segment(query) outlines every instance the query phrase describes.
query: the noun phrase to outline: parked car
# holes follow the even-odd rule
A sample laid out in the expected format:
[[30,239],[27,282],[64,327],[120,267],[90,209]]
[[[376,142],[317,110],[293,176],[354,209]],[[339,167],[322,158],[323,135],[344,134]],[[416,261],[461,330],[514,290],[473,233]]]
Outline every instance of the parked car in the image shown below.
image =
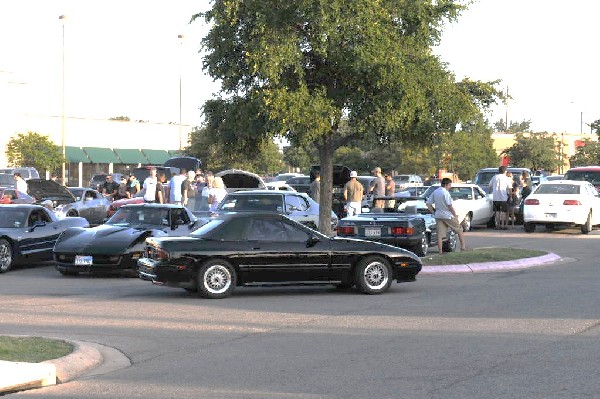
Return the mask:
[[276,176],[275,175],[274,181],[281,181],[286,182],[292,178],[297,177],[303,176],[303,174],[299,173],[283,173]]
[[79,228],[68,229],[59,237],[54,247],[54,260],[56,264],[56,268],[62,275],[76,275],[80,273],[115,273],[136,276],[136,262],[144,250],[144,240],[151,236],[166,236],[187,235],[200,225],[196,218],[184,207],[179,205],[163,204],[138,204],[122,206],[105,224],[96,227],[87,229]]
[[108,208],[106,216],[110,217],[121,207],[125,205],[134,204],[139,204],[144,203],[143,194],[144,196],[144,190],[139,191],[134,197],[130,198],[126,198],[118,200],[111,202]]
[[[247,212],[268,211],[283,214],[296,221],[306,225],[314,229],[318,229],[319,225],[319,204],[317,203],[305,193],[264,190],[256,190],[252,191],[238,191],[228,193],[218,206],[217,213],[220,213],[233,211],[238,212]],[[333,211],[331,217],[331,228],[335,229],[339,220]]]
[[18,167],[16,168],[8,168],[0,169],[0,174],[5,174],[14,175],[15,173],[19,173],[24,180],[28,180],[34,178],[40,178],[40,176],[36,168],[30,167]]
[[64,217],[84,217],[91,224],[100,224],[104,221],[110,202],[110,201],[97,191],[89,188],[77,187],[67,188],[56,182],[51,180],[37,179],[30,179],[28,182],[28,194],[35,198],[37,203],[47,200],[52,201],[54,212],[59,218]]
[[[491,228],[494,224],[493,202],[491,197],[475,184],[467,183],[452,183],[451,187],[449,191],[453,201],[453,205],[460,221],[464,231],[470,231],[474,225],[485,225]],[[406,201],[398,206],[398,210],[402,211],[411,206],[416,206],[418,211],[423,213],[426,208],[426,200],[432,192],[436,190],[440,185],[432,186],[421,195],[418,199]]]
[[535,176],[531,176],[532,185],[532,189],[534,188],[542,182],[546,181],[548,180],[546,176],[542,175],[539,175]]
[[583,167],[578,167],[572,168],[567,171],[564,176],[564,180],[586,181],[591,183],[596,189],[596,190],[600,191],[600,166],[587,166]]
[[258,175],[254,173],[242,170],[234,169],[228,169],[217,173],[213,176],[222,178],[227,191],[229,192],[252,189],[264,189],[266,188],[264,180]]
[[421,177],[417,175],[411,174],[405,174],[401,175],[397,175],[392,177],[395,184],[395,191],[403,191],[411,187],[418,187],[424,185]]
[[[489,184],[493,176],[499,173],[497,166],[496,168],[483,168],[478,171],[474,179],[474,183],[482,188],[485,192],[489,193]],[[527,171],[532,177],[531,169],[527,168],[508,167],[506,170],[512,173],[514,182],[520,185],[520,177],[523,171]]]
[[16,185],[13,174],[8,174],[0,173],[0,187],[13,188],[16,186]]
[[600,195],[593,185],[587,181],[562,180],[556,181],[542,182],[524,201],[524,228],[526,232],[533,232],[538,224],[552,228],[556,226],[580,226],[582,234],[588,234],[594,226],[600,224]]
[[48,260],[52,259],[52,249],[58,237],[62,232],[71,227],[89,227],[89,223],[84,218],[74,218],[60,219],[49,210],[39,205],[24,204],[16,205],[0,205],[0,273],[10,270],[15,264],[24,263],[31,261]]
[[[365,213],[341,219],[337,229],[337,235],[341,237],[349,237],[375,241],[404,248],[412,251],[419,256],[426,256],[430,246],[437,246],[437,234],[436,221],[427,209],[419,209],[415,206],[410,206],[397,213]],[[457,239],[455,231],[449,230],[443,241],[443,252],[450,252],[455,251],[457,246]]]
[[393,280],[400,282],[414,281],[422,266],[420,259],[409,251],[379,243],[338,237],[327,237],[282,215],[273,213],[232,213],[221,215],[201,227],[187,237],[177,238],[147,238],[145,257],[138,260],[138,272],[141,279],[151,281],[156,284],[183,288],[190,291],[197,291],[202,298],[223,298],[232,294],[236,286],[263,284],[333,284],[344,288],[356,285],[359,291],[368,294],[381,294],[388,290]]
[[133,168],[130,173],[130,174],[135,176],[138,181],[139,181],[141,186],[146,178],[150,176],[150,169],[154,167],[157,169],[157,174],[161,173],[165,174],[166,181],[170,180],[172,176],[179,174],[180,170],[179,168],[168,166],[159,166],[147,165],[136,168]]
[[311,176],[304,175],[300,176],[297,176],[290,179],[285,182],[288,184],[292,187],[297,191],[299,192],[310,193],[310,186],[312,181],[310,177]]
[[0,187],[0,204],[31,204],[35,203],[35,199],[32,197],[25,193],[19,192],[14,188],[8,188]]
[[546,176],[546,181],[564,180],[564,175],[560,175],[560,174],[558,175],[552,175]]
[[269,190],[284,191],[292,192],[296,192],[296,190],[291,186],[283,181],[275,181],[273,182],[265,183],[265,188]]

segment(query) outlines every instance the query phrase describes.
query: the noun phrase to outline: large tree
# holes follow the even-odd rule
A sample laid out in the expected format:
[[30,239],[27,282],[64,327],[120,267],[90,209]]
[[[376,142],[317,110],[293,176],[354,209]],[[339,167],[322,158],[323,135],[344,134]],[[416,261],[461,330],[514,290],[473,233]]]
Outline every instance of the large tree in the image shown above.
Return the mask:
[[10,139],[8,143],[5,151],[9,165],[14,167],[25,166],[34,167],[39,171],[53,171],[60,167],[63,161],[63,157],[60,147],[52,142],[49,137],[32,131],[25,134],[19,133]]
[[577,147],[574,155],[570,157],[569,161],[571,167],[583,166],[590,165],[598,165],[600,162],[600,143],[596,141],[592,141],[591,139],[584,139],[583,141],[584,145]]
[[502,152],[509,156],[513,165],[521,167],[528,167],[533,170],[543,170],[554,171],[560,168],[564,154],[561,155],[561,149],[554,136],[546,133],[534,133],[526,136],[522,133],[517,133],[515,144],[511,147]]
[[[455,0],[352,0],[214,0],[211,10],[194,18],[203,17],[212,26],[202,45],[207,52],[204,65],[210,76],[221,81],[223,97],[205,103],[204,112],[209,131],[226,142],[229,150],[249,152],[273,135],[285,136],[290,143],[300,146],[314,146],[319,156],[321,171],[321,192],[332,192],[332,175],[333,157],[335,150],[356,138],[368,138],[385,146],[396,141],[424,143],[430,140],[432,132],[453,131],[458,123],[470,119],[479,112],[479,107],[490,105],[498,94],[491,84],[467,80],[457,83],[442,61],[432,54],[431,47],[439,42],[443,23],[456,18],[465,7]],[[320,226],[329,226],[332,197],[321,196]]]

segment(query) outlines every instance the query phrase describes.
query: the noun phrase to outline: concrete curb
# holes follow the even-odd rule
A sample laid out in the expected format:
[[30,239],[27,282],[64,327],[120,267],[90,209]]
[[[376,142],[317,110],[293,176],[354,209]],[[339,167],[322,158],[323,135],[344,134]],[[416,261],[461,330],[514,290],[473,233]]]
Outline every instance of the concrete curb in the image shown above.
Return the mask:
[[509,261],[497,262],[490,262],[463,264],[440,266],[424,266],[419,274],[455,273],[472,273],[521,269],[553,263],[561,259],[559,255],[552,253],[550,253],[545,255],[537,257],[518,259]]
[[92,346],[84,342],[79,341],[63,340],[64,341],[74,345],[74,351],[70,354],[63,357],[42,362],[46,364],[53,364],[56,368],[56,383],[62,383],[70,381],[77,377],[98,366],[103,363],[103,357],[99,350]]

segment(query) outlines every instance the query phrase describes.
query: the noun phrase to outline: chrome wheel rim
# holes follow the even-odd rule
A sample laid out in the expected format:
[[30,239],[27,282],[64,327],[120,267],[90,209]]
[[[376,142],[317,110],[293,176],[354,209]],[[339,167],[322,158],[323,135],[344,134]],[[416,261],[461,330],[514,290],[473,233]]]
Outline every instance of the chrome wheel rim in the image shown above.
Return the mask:
[[463,227],[465,231],[470,231],[471,229],[471,218],[469,214],[468,213],[465,217],[465,218],[463,221]]
[[428,241],[426,234],[424,234],[421,239],[421,248],[422,254],[425,256],[427,254],[429,246]]
[[226,266],[220,265],[214,265],[209,267],[204,274],[204,285],[207,291],[213,294],[220,294],[226,292],[232,284],[231,274]]
[[5,271],[9,268],[12,262],[12,255],[11,250],[8,244],[1,244],[0,247],[0,270]]
[[365,282],[367,286],[371,289],[375,290],[380,289],[386,286],[388,282],[389,278],[388,269],[384,263],[380,261],[375,261],[368,264],[365,268],[363,276]]
[[454,231],[450,231],[448,234],[447,239],[447,246],[450,251],[455,251],[457,244],[457,239],[456,234]]

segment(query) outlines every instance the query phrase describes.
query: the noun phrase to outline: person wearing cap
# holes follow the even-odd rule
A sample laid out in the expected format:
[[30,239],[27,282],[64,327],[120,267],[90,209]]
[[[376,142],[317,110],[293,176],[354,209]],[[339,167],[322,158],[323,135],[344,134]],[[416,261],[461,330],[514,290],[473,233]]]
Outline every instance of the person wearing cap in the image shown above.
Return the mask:
[[353,216],[361,213],[362,202],[364,189],[363,185],[357,180],[357,171],[351,171],[350,175],[350,179],[345,185],[343,190],[344,200],[347,204],[346,209],[348,216]]
[[382,175],[382,171],[380,167],[376,167],[372,172],[375,176],[375,178],[372,182],[369,190],[373,195],[374,199],[373,204],[373,208],[382,210],[385,206],[385,200],[381,199],[376,199],[385,196],[385,185],[386,187],[385,181]]

